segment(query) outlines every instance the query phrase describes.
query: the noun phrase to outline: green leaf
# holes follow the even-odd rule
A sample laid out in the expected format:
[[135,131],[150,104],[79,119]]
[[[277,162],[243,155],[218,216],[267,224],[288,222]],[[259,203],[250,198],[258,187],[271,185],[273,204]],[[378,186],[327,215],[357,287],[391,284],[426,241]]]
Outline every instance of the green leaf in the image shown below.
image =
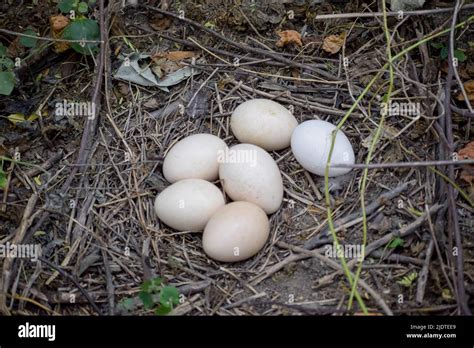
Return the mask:
[[[19,41],[19,43],[25,47],[30,48],[32,48],[36,46],[38,40],[36,38],[26,37],[21,37]],[[31,36],[38,36],[38,35],[32,28],[29,28],[23,33]]]
[[160,288],[162,280],[160,277],[156,277],[156,278],[144,281],[141,286],[141,290],[149,293],[158,292],[158,291]]
[[175,287],[171,286],[167,286],[162,288],[160,295],[160,304],[163,306],[174,308],[172,307],[179,304],[179,293],[177,289]]
[[445,46],[443,46],[440,52],[440,57],[442,60],[446,60],[448,57],[448,52],[449,52],[447,47]]
[[5,95],[10,95],[13,89],[15,84],[14,73],[10,71],[2,71],[4,72],[0,72],[0,94]]
[[77,9],[79,13],[86,14],[88,11],[88,4],[85,2],[80,2],[78,5]]
[[162,281],[163,280],[159,277],[157,277],[151,280],[152,290],[158,290],[161,285]]
[[134,309],[135,305],[133,298],[128,298],[121,301],[120,305],[126,310],[130,311],[130,310]]
[[[65,29],[63,33],[63,38],[70,40],[100,40],[100,31],[98,23],[96,21],[86,18],[79,18],[69,24]],[[76,51],[85,55],[89,55],[97,50],[98,43],[85,43],[71,42],[71,47]]]
[[397,282],[397,283],[406,287],[410,287],[415,279],[417,278],[417,273],[415,272],[413,272],[408,275],[402,278],[403,279]]
[[394,249],[398,247],[402,247],[404,243],[404,240],[402,238],[398,237],[396,237],[389,242],[388,247],[389,248]]
[[16,114],[12,114],[8,116],[7,117],[8,121],[9,119],[15,126],[18,123],[25,122],[26,120],[25,116],[23,114],[19,113],[14,113]]
[[79,0],[61,0],[59,4],[58,5],[59,10],[63,13],[68,13],[76,8],[78,1]]
[[[456,49],[454,51],[454,57],[458,59],[459,62],[463,62],[467,60],[467,56],[466,55],[462,50]],[[435,47],[441,49],[440,53],[440,57],[442,60],[446,60],[449,56],[449,49],[447,46],[443,45],[439,46],[441,47]]]
[[140,287],[143,292],[148,292],[150,291],[151,281],[152,280],[145,280],[141,285]]
[[0,70],[13,70],[14,66],[14,61],[9,58],[5,56],[1,57],[0,58]]
[[432,42],[431,45],[433,47],[437,49],[441,49],[442,48],[446,46],[442,43],[440,42],[434,43],[436,42]]
[[142,291],[142,292],[139,293],[138,296],[141,300],[142,301],[145,308],[148,309],[149,309],[153,308],[154,304],[152,296],[150,293]]
[[214,29],[216,25],[211,21],[206,22],[204,25],[206,28]]
[[0,57],[2,57],[6,56],[7,52],[7,48],[1,43],[0,44]]
[[2,170],[3,162],[1,167],[0,165],[0,188],[4,189],[5,187],[6,189],[7,182],[7,178],[6,173]]
[[90,5],[91,3],[91,5],[96,3],[96,0],[89,0],[90,1],[88,1]]
[[458,61],[462,62],[466,61],[467,57],[463,51],[456,49],[455,48],[454,55],[456,59],[457,57]]
[[168,306],[161,305],[155,310],[155,314],[161,316],[161,315],[165,315],[171,312],[172,310],[172,308]]

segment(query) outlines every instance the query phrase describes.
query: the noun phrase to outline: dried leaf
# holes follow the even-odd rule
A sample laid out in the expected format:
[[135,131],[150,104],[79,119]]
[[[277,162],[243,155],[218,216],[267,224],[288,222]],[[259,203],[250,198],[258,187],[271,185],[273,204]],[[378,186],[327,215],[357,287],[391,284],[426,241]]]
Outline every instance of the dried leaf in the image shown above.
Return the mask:
[[159,78],[163,78],[168,75],[173,73],[183,67],[179,62],[185,59],[194,58],[198,57],[198,53],[191,51],[171,51],[169,52],[160,52],[156,54],[151,57],[154,64],[151,68],[152,70]]
[[[469,100],[472,101],[474,101],[474,80],[469,80],[463,84],[467,95]],[[465,99],[463,94],[462,93],[460,91],[456,98],[461,101],[464,101]]]
[[333,54],[339,52],[344,43],[345,37],[345,33],[341,33],[340,35],[331,35],[325,38],[323,44],[323,49],[327,52]]
[[55,32],[59,32],[65,28],[69,23],[69,18],[65,16],[61,15],[57,15],[55,16],[51,16],[49,20],[50,20],[51,29]]
[[466,65],[465,70],[468,77],[468,79],[470,79],[474,78],[474,62],[468,62]]
[[159,53],[155,54],[152,58],[153,60],[157,58],[165,58],[171,61],[176,62],[189,58],[197,57],[198,55],[196,52],[192,51],[169,51],[171,52],[163,53]]
[[284,47],[288,45],[294,44],[301,47],[303,45],[301,39],[301,34],[298,32],[294,30],[284,30],[286,31],[281,31],[277,32],[280,38],[277,42],[276,45],[278,47]]
[[[474,159],[474,141],[473,141],[469,143],[465,146],[465,147],[458,151],[459,160]],[[474,182],[474,165],[464,165],[460,176],[463,180],[473,186]]]
[[33,178],[35,182],[37,185],[37,186],[41,186],[42,184],[41,178],[39,174],[38,176],[37,176]]
[[160,103],[157,98],[151,98],[149,99],[143,103],[143,106],[146,108],[152,108],[157,109],[155,108],[159,107]]
[[[53,36],[53,38],[61,38],[63,30],[67,27],[70,21],[69,18],[62,15],[56,15],[49,18],[51,28]],[[70,48],[69,42],[59,41],[55,41],[54,46],[55,52],[58,53],[64,52]]]
[[442,298],[446,300],[453,300],[454,298],[454,297],[451,292],[450,289],[446,288],[442,290]]
[[468,143],[465,147],[460,150],[459,150],[458,154],[461,160],[462,159],[474,159],[474,141]]
[[34,113],[28,117],[20,113],[15,113],[8,116],[7,115],[7,119],[16,125],[19,123],[27,121],[31,121],[29,122],[35,121],[38,117],[38,115]]
[[144,86],[155,86],[167,92],[169,91],[168,87],[175,85],[186,79],[194,74],[198,74],[200,71],[195,71],[189,66],[180,69],[166,76],[162,79],[157,79],[157,77],[148,65],[141,66],[139,61],[145,61],[150,57],[148,55],[133,53],[124,61],[117,71],[114,76],[117,79],[134,83]]
[[149,23],[152,28],[158,31],[162,31],[167,29],[170,27],[172,23],[172,19],[169,17],[165,16],[161,14],[157,14],[151,19]]
[[305,46],[312,45],[316,45],[320,46],[323,42],[323,36],[319,35],[307,35],[302,38],[303,43]]
[[16,114],[12,114],[6,117],[12,122],[12,123],[16,125],[18,123],[26,121],[25,115],[17,113]]

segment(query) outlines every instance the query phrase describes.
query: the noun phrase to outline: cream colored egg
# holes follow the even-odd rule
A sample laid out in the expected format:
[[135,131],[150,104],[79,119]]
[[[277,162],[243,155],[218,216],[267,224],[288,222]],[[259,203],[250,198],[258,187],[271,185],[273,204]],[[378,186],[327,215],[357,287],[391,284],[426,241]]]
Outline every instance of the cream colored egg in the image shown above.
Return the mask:
[[[320,120],[310,120],[302,123],[294,130],[291,141],[291,149],[297,161],[307,170],[317,175],[324,176],[332,140],[332,133],[336,128],[336,126],[328,122]],[[352,146],[349,140],[343,132],[339,130],[336,135],[333,151],[331,157],[330,164],[354,164],[355,158]],[[352,168],[329,168],[329,176],[332,177],[342,175],[349,172]]]
[[219,209],[211,218],[205,228],[203,235],[203,248],[206,254],[213,259],[224,262],[234,262],[247,259],[258,253],[264,247],[269,235],[269,221],[264,211],[255,204],[247,202],[233,202]]
[[268,99],[254,99],[245,102],[239,105],[232,114],[230,123],[232,131],[235,136],[240,142],[254,144],[268,151],[279,150],[283,149],[289,146],[292,132],[298,123],[294,116],[284,107],[278,103]]
[[232,147],[226,151],[226,155],[220,158],[219,175],[225,192],[235,201],[244,201],[251,202],[259,206],[268,214],[275,212],[280,207],[283,197],[283,186],[281,174],[277,165],[269,153],[257,146],[250,144],[239,144]]
[[212,181],[218,179],[218,166],[217,157],[220,152],[226,150],[227,146],[223,140],[216,136],[209,134],[196,134],[187,137],[176,143],[169,151],[164,159],[163,168],[163,173],[166,180],[172,183],[185,179],[194,178]]
[[179,231],[202,231],[210,218],[218,209],[225,205],[224,197],[222,193],[216,186],[209,182],[201,179],[186,179],[177,182],[168,187],[159,194],[156,198],[154,208],[159,219],[167,225]]

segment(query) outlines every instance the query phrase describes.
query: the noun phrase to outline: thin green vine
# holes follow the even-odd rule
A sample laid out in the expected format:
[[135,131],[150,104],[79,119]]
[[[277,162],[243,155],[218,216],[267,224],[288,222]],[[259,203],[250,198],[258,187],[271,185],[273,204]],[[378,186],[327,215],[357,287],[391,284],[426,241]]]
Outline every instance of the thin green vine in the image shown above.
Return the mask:
[[[336,247],[339,247],[339,241],[337,237],[332,216],[332,211],[330,203],[329,182],[329,170],[337,132],[339,131],[361,101],[386,69],[393,65],[394,61],[404,56],[408,52],[433,39],[446,34],[451,31],[451,27],[427,37],[411,45],[394,56],[385,64],[371,80],[346,113],[336,127],[332,134],[332,138],[328,157],[325,170],[324,183],[325,181],[325,201],[327,206],[328,226]],[[341,255],[340,258],[342,267],[351,287],[356,287],[354,280],[348,266],[344,255]],[[365,315],[368,314],[367,309],[357,289],[355,289],[354,296]],[[456,29],[464,26],[474,20],[474,16],[470,16],[466,21],[462,22],[455,26]]]
[[[368,168],[365,168],[363,172],[362,182],[361,183],[360,196],[362,215],[363,234],[362,249],[362,256],[360,259],[355,275],[355,279],[353,283],[351,293],[348,302],[348,309],[352,308],[353,299],[360,276],[365,255],[365,247],[367,243],[367,218],[365,202],[365,198],[368,174]],[[375,134],[372,140],[366,160],[367,165],[371,162],[373,153],[381,133],[384,124],[394,85],[394,73],[393,64],[389,63],[389,83],[387,91],[383,101],[385,104],[381,112],[381,118]],[[391,40],[387,19],[386,0],[382,0],[384,31],[387,43],[387,53],[388,61],[392,63]]]

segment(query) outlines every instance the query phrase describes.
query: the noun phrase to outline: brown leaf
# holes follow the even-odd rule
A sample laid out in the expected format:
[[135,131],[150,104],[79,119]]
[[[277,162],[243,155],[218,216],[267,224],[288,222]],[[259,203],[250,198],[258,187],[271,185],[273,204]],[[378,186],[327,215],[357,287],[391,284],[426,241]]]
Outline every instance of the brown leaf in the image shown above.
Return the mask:
[[152,58],[153,60],[157,59],[164,58],[171,61],[176,62],[189,58],[197,57],[197,53],[193,51],[169,51],[171,52],[163,53],[159,53],[155,54]]
[[460,178],[472,186],[474,183],[474,171],[473,166],[465,166],[468,168],[463,170],[462,171],[460,175]]
[[154,29],[158,31],[163,31],[167,29],[171,26],[173,20],[169,17],[165,16],[161,14],[156,14],[149,22],[150,26]]
[[474,62],[470,62],[466,64],[466,73],[469,77],[468,78],[470,79],[474,78]]
[[468,143],[465,147],[460,150],[459,150],[458,154],[461,160],[462,159],[474,159],[474,141]]
[[333,35],[327,36],[324,40],[323,45],[323,49],[327,52],[333,54],[339,52],[344,43],[345,37],[345,33],[341,33],[340,35]]
[[294,30],[284,30],[286,31],[281,31],[277,32],[280,38],[277,42],[276,45],[278,47],[284,47],[288,45],[294,44],[301,47],[303,45],[301,39],[301,34],[298,32]]
[[[51,16],[49,19],[52,32],[54,38],[61,38],[64,29],[69,23],[69,18],[66,17],[62,15],[57,15],[55,16]],[[55,52],[60,53],[65,51],[69,49],[70,47],[69,43],[68,42],[60,41],[55,41],[54,45],[55,49]]]
[[323,37],[320,35],[309,35],[302,37],[303,44],[306,46],[309,45],[316,45],[320,46],[323,42]]
[[[465,146],[465,147],[458,151],[459,160],[474,159],[474,141],[473,141],[469,143]],[[466,182],[470,184],[474,184],[474,165],[464,165],[460,177]]]
[[160,79],[167,75],[177,70],[183,66],[179,63],[180,61],[191,58],[198,57],[198,53],[193,51],[172,51],[168,52],[159,52],[152,56],[153,63],[152,70]]
[[65,16],[61,15],[55,15],[57,16],[52,16],[49,18],[51,27],[54,32],[59,32],[63,30],[69,23],[69,18]]
[[[474,101],[474,80],[471,80],[467,81],[463,84],[467,95],[469,100],[472,101]],[[463,94],[462,93],[460,91],[456,98],[461,101],[464,101],[465,99]]]

